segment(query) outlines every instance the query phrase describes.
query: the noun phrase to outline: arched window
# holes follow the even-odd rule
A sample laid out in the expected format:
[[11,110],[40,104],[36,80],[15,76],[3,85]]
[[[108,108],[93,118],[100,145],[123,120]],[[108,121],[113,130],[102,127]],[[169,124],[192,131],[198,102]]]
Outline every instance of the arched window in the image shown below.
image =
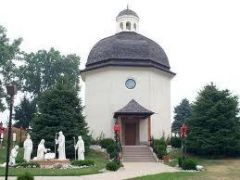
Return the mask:
[[136,31],[137,30],[137,26],[135,22],[134,24],[134,30]]
[[120,25],[120,29],[123,30],[123,23],[121,21]]
[[126,23],[126,28],[127,30],[131,30],[131,23],[129,22]]

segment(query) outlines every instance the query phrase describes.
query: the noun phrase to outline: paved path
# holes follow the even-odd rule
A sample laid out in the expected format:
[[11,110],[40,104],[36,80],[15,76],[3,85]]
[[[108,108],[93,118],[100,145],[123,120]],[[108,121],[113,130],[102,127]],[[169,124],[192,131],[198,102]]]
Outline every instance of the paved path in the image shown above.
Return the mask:
[[[168,166],[161,163],[141,163],[137,162],[139,163],[124,163],[124,167],[119,170],[116,172],[108,172],[100,174],[89,175],[81,176],[61,176],[63,177],[55,176],[44,176],[46,177],[41,176],[35,177],[35,180],[121,180],[130,178],[135,177],[147,175],[160,173],[163,172],[174,172],[179,171],[176,169]],[[12,177],[8,179],[11,180],[16,180],[16,178]]]

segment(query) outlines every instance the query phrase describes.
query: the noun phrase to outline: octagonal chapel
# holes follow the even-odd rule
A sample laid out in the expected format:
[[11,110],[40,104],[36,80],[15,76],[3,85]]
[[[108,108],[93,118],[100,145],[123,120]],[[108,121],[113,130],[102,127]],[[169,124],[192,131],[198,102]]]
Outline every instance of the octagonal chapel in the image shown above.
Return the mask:
[[106,137],[114,138],[113,128],[116,121],[120,124],[120,140],[123,145],[130,145],[149,144],[151,136],[159,139],[164,133],[167,137],[171,132],[170,94],[171,80],[175,74],[170,69],[169,61],[163,49],[154,41],[138,33],[139,29],[139,16],[133,11],[127,8],[119,13],[116,19],[117,33],[111,36],[105,38],[96,43],[90,52],[87,61],[85,69],[81,71],[81,76],[85,84],[85,105],[86,121],[94,138],[98,137],[102,134]]

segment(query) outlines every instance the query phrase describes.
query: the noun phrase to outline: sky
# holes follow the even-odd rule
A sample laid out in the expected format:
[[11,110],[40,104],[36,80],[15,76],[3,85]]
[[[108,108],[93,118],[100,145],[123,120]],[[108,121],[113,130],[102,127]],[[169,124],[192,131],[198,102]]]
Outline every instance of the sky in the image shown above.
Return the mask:
[[[34,52],[40,49],[49,49],[53,47],[64,54],[75,53],[81,57],[81,69],[84,68],[88,55],[91,49],[96,42],[105,37],[115,34],[116,30],[115,18],[120,11],[126,8],[128,3],[130,9],[134,10],[140,18],[139,33],[157,42],[165,51],[169,59],[172,71],[177,73],[172,82],[171,98],[172,110],[184,98],[194,101],[199,91],[207,84],[211,82],[215,83],[220,89],[230,89],[234,95],[240,96],[240,30],[240,0],[128,0],[24,0],[0,0],[0,25],[4,26],[7,30],[7,34],[11,39],[22,37],[24,42],[21,45],[21,49],[27,52]],[[0,113],[0,119],[6,119],[8,112]],[[19,104],[19,95],[15,104]],[[82,90],[81,97],[85,96]]]

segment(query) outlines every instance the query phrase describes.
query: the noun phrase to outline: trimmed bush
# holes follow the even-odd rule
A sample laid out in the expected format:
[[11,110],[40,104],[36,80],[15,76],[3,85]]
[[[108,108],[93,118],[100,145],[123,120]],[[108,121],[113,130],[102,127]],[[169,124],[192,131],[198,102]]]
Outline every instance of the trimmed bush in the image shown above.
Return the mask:
[[28,168],[40,168],[40,165],[38,163],[32,162],[25,162],[15,165],[15,167],[19,167]]
[[115,143],[111,145],[106,148],[108,154],[109,154],[113,153],[116,149],[116,144]]
[[107,139],[102,139],[100,142],[100,146],[103,148],[107,149],[109,146],[113,146],[115,142],[114,141],[114,140],[110,138],[105,138]]
[[181,139],[178,137],[172,137],[171,140],[171,146],[175,148],[181,148]]
[[196,166],[197,164],[193,159],[181,157],[178,159],[179,167],[182,167],[182,169],[187,170],[196,170]]
[[17,179],[18,180],[34,180],[34,177],[29,173],[27,172],[23,174],[18,176]]
[[197,165],[195,161],[191,159],[185,159],[187,160],[183,161],[182,167],[183,166],[182,168],[185,170],[196,170],[196,165]]
[[168,163],[168,165],[172,167],[176,167],[178,164],[178,159],[171,159]]
[[112,171],[116,171],[121,167],[120,164],[114,161],[110,162],[106,164],[106,169]]
[[167,155],[166,147],[163,145],[159,145],[155,147],[155,151],[158,157],[158,158],[162,159],[163,157],[163,156]]
[[75,160],[71,162],[71,165],[76,166],[93,166],[95,164],[94,161],[90,160]]
[[162,159],[164,155],[167,155],[167,145],[163,138],[159,139],[152,139],[152,147],[154,151],[158,157],[158,158]]
[[183,162],[185,158],[186,157],[179,157],[178,159],[178,163],[179,167],[182,167]]

